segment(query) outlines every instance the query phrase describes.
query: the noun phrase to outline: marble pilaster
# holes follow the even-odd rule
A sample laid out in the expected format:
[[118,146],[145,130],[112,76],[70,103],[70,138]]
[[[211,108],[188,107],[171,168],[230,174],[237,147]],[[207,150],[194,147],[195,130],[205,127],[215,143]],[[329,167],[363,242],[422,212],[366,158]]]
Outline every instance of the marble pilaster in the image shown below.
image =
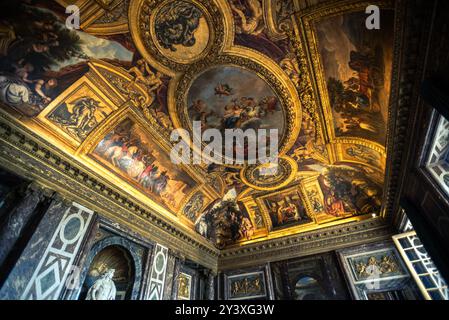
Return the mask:
[[19,238],[22,234],[27,225],[36,213],[36,209],[45,196],[46,190],[36,184],[32,184],[25,190],[23,198],[7,216],[4,223],[0,228],[0,265],[4,265],[3,264]]

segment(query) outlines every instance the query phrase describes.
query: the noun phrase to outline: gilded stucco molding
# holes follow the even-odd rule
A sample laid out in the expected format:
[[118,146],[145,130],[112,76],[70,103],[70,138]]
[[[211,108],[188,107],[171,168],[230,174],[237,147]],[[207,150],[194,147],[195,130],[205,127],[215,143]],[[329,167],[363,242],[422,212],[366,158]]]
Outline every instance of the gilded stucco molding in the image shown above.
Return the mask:
[[262,243],[245,245],[245,247],[231,248],[221,251],[218,261],[219,270],[223,270],[241,268],[277,261],[321,253],[347,247],[390,239],[392,235],[392,228],[385,220],[378,218],[328,228],[324,228],[319,230],[266,241]]
[[407,163],[410,156],[407,151],[408,145],[417,141],[409,141],[410,125],[412,127],[420,93],[421,85],[423,79],[429,38],[431,29],[431,19],[433,7],[429,6],[427,1],[410,1],[399,0],[396,5],[396,21],[395,34],[396,39],[394,50],[395,61],[393,67],[391,93],[387,134],[387,152],[386,177],[383,202],[384,208],[382,212],[383,216],[395,220],[399,212],[400,195],[405,178]]
[[[203,184],[192,189],[183,201],[178,212],[179,216],[172,219],[161,216],[157,206],[150,207],[145,196],[130,195],[119,187],[124,186],[114,179],[109,180],[82,162],[116,121],[128,112],[143,119],[142,126],[148,126],[153,136],[164,143],[164,150],[168,152],[170,145],[165,131],[139,107],[131,105],[131,100],[111,79],[127,83],[133,79],[125,69],[108,65],[99,61],[91,61],[90,66],[93,71],[85,76],[103,93],[109,93],[115,109],[74,152],[66,154],[42,139],[21,127],[2,115],[2,140],[0,161],[2,166],[16,170],[22,175],[36,179],[49,187],[90,206],[145,236],[189,252],[188,256],[197,261],[202,259],[211,265],[216,265],[216,257],[219,253],[205,240],[195,233],[190,222],[186,224],[180,214],[186,204],[197,191],[202,190],[210,201],[224,193],[223,181],[217,188],[208,187],[209,179],[199,166],[186,170],[197,178]],[[325,141],[330,165],[339,161],[367,165],[363,162],[351,161],[341,156],[343,144],[355,144],[367,147],[385,156],[385,148],[377,143],[359,138],[335,138],[330,106],[321,108],[321,92],[325,92],[322,80],[317,83],[311,66],[319,66],[319,57],[310,52],[310,48],[300,37],[314,38],[310,26],[300,18],[306,16],[312,20],[354,10],[359,10],[370,2],[344,1],[329,1],[298,12],[299,1],[295,1],[295,15],[292,27],[276,29],[280,38],[288,37],[298,59],[301,80],[296,87],[288,77],[274,61],[255,50],[233,44],[235,28],[231,11],[226,0],[206,1],[191,0],[201,7],[209,20],[212,32],[210,46],[190,66],[163,60],[163,66],[159,65],[159,58],[144,54],[145,58],[170,74],[168,104],[172,118],[183,117],[176,127],[186,127],[186,95],[192,82],[198,74],[207,69],[219,65],[231,65],[245,68],[255,72],[268,83],[280,97],[283,105],[287,109],[288,127],[281,154],[287,152],[297,137],[302,118],[302,108],[315,123],[318,143]],[[400,188],[399,170],[404,161],[401,154],[404,144],[408,107],[412,88],[399,88],[399,81],[410,79],[414,73],[400,76],[393,72],[391,99],[395,100],[388,112],[388,134],[395,137],[387,142],[389,153],[398,152],[389,161],[386,201],[386,216],[391,211]],[[272,233],[270,237],[253,239],[244,246],[260,246],[265,241],[269,243],[290,239],[290,231],[317,232],[319,231],[288,229],[285,233]],[[397,9],[394,56],[400,57],[400,42],[403,33],[400,29],[403,8],[398,4]],[[157,6],[164,2],[159,0],[132,0],[131,14],[138,3],[145,3]],[[84,30],[95,34],[93,17],[84,25]],[[92,7],[86,7],[87,1],[79,0],[80,6],[92,14]],[[309,173],[304,171],[300,178],[296,177],[295,183],[304,179]],[[381,1],[382,5],[389,8],[394,1]],[[252,191],[248,189],[239,196],[248,196]],[[138,48],[140,52],[154,50],[151,48]],[[140,25],[132,33],[143,32]],[[399,70],[397,58],[394,64],[394,70]],[[307,211],[312,212],[310,204],[306,201]],[[269,219],[264,211],[266,225]],[[264,1],[264,5],[270,3],[275,1]],[[105,81],[110,86],[102,86]],[[307,238],[302,245],[306,247]],[[374,231],[370,235],[377,237]],[[372,170],[376,167],[368,165]],[[272,23],[273,30],[277,27]]]

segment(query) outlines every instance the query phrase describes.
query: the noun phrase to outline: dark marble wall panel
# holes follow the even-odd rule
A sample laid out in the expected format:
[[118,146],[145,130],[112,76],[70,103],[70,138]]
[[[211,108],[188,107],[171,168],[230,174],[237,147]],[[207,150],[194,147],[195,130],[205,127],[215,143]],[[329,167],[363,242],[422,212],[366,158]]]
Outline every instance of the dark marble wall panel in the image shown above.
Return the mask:
[[25,191],[25,192],[21,194],[22,198],[18,199],[13,208],[10,212],[5,213],[0,226],[0,266],[4,264],[11,251],[17,242],[26,230],[29,224],[38,213],[39,204],[43,202],[45,198],[43,189],[35,185],[30,185]]
[[0,168],[0,225],[2,225],[4,220],[4,216],[11,211],[24,196],[24,189],[29,185],[29,181],[26,181],[20,177],[7,171],[5,171]]
[[207,300],[215,300],[217,297],[216,290],[217,292],[217,276],[212,273],[213,272],[208,272],[207,277],[207,279],[205,285],[205,297],[203,297]]
[[80,245],[90,224],[93,212],[76,204],[69,204],[62,199],[56,197],[51,204],[11,272],[0,290],[0,299],[58,299],[67,278],[72,269],[75,258],[79,250]]

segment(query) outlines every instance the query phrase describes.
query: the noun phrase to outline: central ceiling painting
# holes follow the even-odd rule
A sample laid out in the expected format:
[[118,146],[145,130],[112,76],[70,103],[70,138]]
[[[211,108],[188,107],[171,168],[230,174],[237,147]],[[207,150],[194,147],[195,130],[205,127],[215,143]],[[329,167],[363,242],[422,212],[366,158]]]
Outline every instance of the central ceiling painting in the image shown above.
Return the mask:
[[[282,108],[276,95],[266,82],[253,73],[238,67],[230,66],[219,66],[210,69],[201,74],[193,81],[188,94],[188,112],[191,123],[195,121],[201,121],[201,130],[212,129],[218,129],[224,137],[225,129],[239,129],[243,130],[252,129],[278,129],[278,136],[282,137],[284,126],[284,116]],[[253,141],[248,137],[248,145],[257,145],[257,139],[255,135]]]
[[189,114],[192,121],[201,121],[202,129],[213,128],[221,129],[219,130],[238,128],[243,130],[249,128],[257,129],[262,128],[277,128],[282,136],[284,124],[284,116],[277,97],[267,83],[256,75],[241,68],[228,66],[222,66],[213,68],[203,73],[195,80],[190,88],[188,96]]
[[[0,7],[0,88],[1,112],[8,113],[98,175],[103,182],[125,191],[172,221],[174,226],[182,224],[220,248],[278,237],[371,217],[381,213],[386,154],[385,147],[391,79],[393,65],[394,1],[374,1],[381,8],[382,31],[365,29],[365,6],[358,1],[326,2],[303,10],[298,1],[276,0],[139,0],[113,1],[104,7],[92,0],[88,6],[81,6],[81,30],[67,29],[65,7],[78,1],[20,1],[12,5],[2,3]],[[202,130],[211,129],[279,129],[279,157],[277,175],[262,176],[263,163],[234,165],[214,163],[178,165],[171,161],[170,152],[174,144],[169,138],[173,129],[182,128],[191,133],[193,121],[200,121]],[[28,20],[30,25],[18,25],[14,21]]]

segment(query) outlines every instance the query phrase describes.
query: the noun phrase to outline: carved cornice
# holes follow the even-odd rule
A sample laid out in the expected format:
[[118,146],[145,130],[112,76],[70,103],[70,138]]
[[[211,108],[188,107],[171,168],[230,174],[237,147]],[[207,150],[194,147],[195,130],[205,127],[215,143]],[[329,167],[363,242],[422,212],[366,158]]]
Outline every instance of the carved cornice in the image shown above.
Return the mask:
[[182,250],[186,256],[209,268],[216,270],[216,262],[219,252],[209,243],[198,235],[191,235],[182,226],[178,228],[152,210],[146,205],[124,193],[122,190],[108,186],[93,172],[62,153],[56,150],[41,138],[13,120],[13,119],[1,110],[0,115],[0,165],[18,174],[43,185],[96,211],[112,220],[125,226],[147,238],[177,250]]
[[268,240],[261,243],[249,244],[243,247],[226,249],[222,251],[219,257],[218,264],[219,270],[241,268],[271,262],[278,261],[320,253],[362,244],[390,239],[392,235],[392,227],[383,219],[378,218],[357,222],[351,223],[290,236],[278,239]]
[[433,6],[430,6],[428,1],[419,0],[411,1],[398,0],[396,4],[396,26],[395,31],[397,39],[394,50],[394,56],[397,57],[393,66],[388,128],[386,178],[384,196],[384,206],[383,217],[394,219],[398,211],[401,192],[408,166],[407,166],[410,156],[410,145],[415,144],[411,137],[414,128],[417,123],[416,114],[418,108],[420,88],[424,75],[424,68],[431,28]]

